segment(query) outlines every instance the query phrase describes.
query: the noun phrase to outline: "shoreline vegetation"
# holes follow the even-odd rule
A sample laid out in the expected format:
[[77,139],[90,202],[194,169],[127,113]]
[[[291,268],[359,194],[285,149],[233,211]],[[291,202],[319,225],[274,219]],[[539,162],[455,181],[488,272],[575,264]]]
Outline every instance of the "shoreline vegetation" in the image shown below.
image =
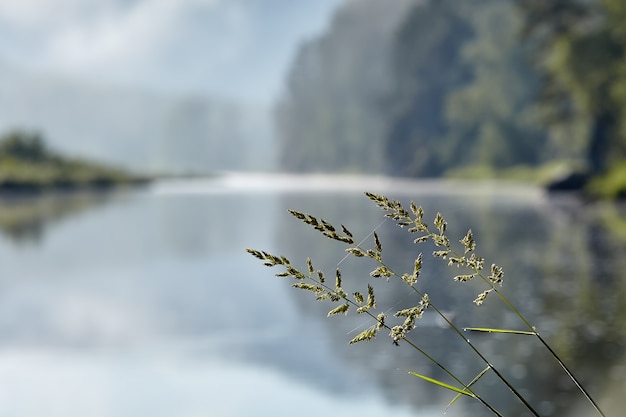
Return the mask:
[[49,149],[40,134],[15,131],[0,136],[0,194],[35,194],[54,191],[102,191],[124,186],[137,186],[146,185],[156,178],[153,176],[135,174],[123,169],[106,165],[102,163],[76,158],[67,157]]
[[[89,160],[64,156],[48,147],[40,134],[21,131],[12,131],[0,136],[0,195],[30,195],[50,192],[103,191],[124,187],[134,187],[147,185],[158,179],[169,178],[195,178],[195,174],[191,173],[180,175],[144,174],[134,173],[124,169]],[[626,198],[626,163],[618,166],[602,175],[590,175],[570,161],[559,161],[536,167],[522,165],[501,169],[483,165],[454,169],[446,172],[440,179],[465,180],[493,180],[505,182],[511,181],[532,184],[551,192],[573,192],[587,199],[603,199],[616,200]]]
[[485,165],[480,165],[450,170],[446,172],[443,178],[452,179],[479,180],[512,181],[533,184],[553,194],[564,193],[571,193],[590,200],[621,200],[626,199],[626,161],[615,164],[604,172],[594,174],[584,167],[583,163],[577,163],[555,161],[538,166],[521,165],[498,169]]

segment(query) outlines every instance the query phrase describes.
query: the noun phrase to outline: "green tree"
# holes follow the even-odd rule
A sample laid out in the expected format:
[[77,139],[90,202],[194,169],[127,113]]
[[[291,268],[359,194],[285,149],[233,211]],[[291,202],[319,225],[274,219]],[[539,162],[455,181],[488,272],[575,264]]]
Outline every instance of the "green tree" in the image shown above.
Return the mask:
[[586,157],[591,172],[600,172],[626,157],[626,81],[626,5],[621,0],[567,1],[544,2],[537,0],[520,0],[520,5],[526,17],[525,33],[536,48],[537,66],[545,78],[542,107],[546,122],[552,135],[569,136],[574,144],[582,142],[586,145]]
[[44,142],[40,134],[16,130],[7,133],[0,137],[0,158],[10,158],[28,161],[42,161],[50,157]]
[[446,101],[448,94],[462,86],[469,80],[471,72],[462,55],[463,47],[475,34],[468,16],[474,13],[472,5],[449,0],[439,0],[416,4],[397,35],[393,59],[395,87],[390,97],[389,134],[385,147],[387,162],[387,170],[390,174],[406,176],[437,176],[443,173],[448,166],[444,156],[449,151],[444,140],[447,132],[447,124],[445,118]]
[[[531,45],[521,39],[520,34],[524,20],[514,0],[478,0],[467,4],[445,0],[421,3],[415,7],[398,35],[394,61],[397,83],[392,100],[396,103],[389,117],[391,126],[387,147],[389,172],[398,175],[421,176],[439,176],[452,168],[475,165],[502,168],[518,165],[536,165],[552,158],[568,156],[556,142],[548,138],[542,128],[535,105],[539,93],[540,79],[531,59]],[[576,155],[575,151],[567,147],[569,154]]]
[[519,164],[537,164],[554,155],[556,151],[550,147],[539,125],[534,106],[539,91],[539,79],[531,64],[528,47],[520,41],[519,34],[522,22],[521,16],[512,1],[489,0],[481,2],[480,12],[471,15],[475,36],[462,48],[462,57],[471,70],[471,76],[466,84],[449,93],[446,99],[445,118],[448,128],[449,153],[444,157],[448,165],[462,166],[478,164],[498,168]]

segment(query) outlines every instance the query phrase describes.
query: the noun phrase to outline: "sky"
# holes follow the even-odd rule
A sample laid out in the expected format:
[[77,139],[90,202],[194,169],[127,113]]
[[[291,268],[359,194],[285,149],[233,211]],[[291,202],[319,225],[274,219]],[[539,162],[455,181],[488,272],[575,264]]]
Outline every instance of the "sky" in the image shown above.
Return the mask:
[[0,0],[0,67],[41,76],[57,76],[93,84],[139,87],[160,92],[182,94],[203,94],[238,100],[269,103],[279,95],[286,71],[299,43],[320,33],[324,30],[333,11],[343,0],[27,0]]

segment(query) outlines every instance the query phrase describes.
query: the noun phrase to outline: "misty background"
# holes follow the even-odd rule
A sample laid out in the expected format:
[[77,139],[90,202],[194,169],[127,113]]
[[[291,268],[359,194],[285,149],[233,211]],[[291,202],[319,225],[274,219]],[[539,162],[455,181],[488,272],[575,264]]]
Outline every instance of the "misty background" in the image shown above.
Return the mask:
[[324,0],[312,2],[224,0],[89,1],[71,0],[45,1],[29,0],[17,2],[4,0],[0,2],[0,132],[15,129],[37,130],[42,133],[51,147],[72,155],[84,156],[139,170],[208,172],[238,169],[270,169],[275,165],[274,134],[271,118],[272,104],[283,89],[283,80],[299,43],[322,32],[339,0]]
[[95,1],[88,4],[75,0],[4,2],[0,6],[0,130],[23,129],[38,130],[55,149],[144,171],[206,173],[233,170],[360,173],[410,177],[499,177],[512,170],[525,180],[538,170],[587,171],[594,175],[622,165],[626,158],[624,115],[626,111],[625,31],[626,7],[620,0],[554,2],[549,4],[535,0],[479,0],[471,2],[408,0],[385,2],[373,0],[327,0],[294,4],[286,1],[205,0]]

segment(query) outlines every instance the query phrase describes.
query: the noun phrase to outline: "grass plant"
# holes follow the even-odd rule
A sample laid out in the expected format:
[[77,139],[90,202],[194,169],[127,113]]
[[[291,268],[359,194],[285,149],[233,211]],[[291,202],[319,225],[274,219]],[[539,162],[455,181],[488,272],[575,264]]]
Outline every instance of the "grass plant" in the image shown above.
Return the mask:
[[[330,239],[341,242],[347,246],[345,257],[368,258],[374,261],[376,266],[369,274],[373,280],[383,281],[398,280],[411,289],[415,296],[414,304],[396,310],[392,318],[386,315],[387,308],[379,308],[376,302],[375,286],[370,282],[363,291],[349,293],[344,290],[342,274],[339,264],[334,273],[334,279],[329,280],[325,272],[315,269],[311,258],[306,259],[306,269],[295,268],[288,258],[253,249],[246,249],[248,253],[262,261],[266,267],[282,267],[281,271],[274,275],[293,279],[292,287],[309,292],[319,301],[331,302],[332,306],[328,312],[328,316],[353,313],[370,316],[372,325],[353,337],[348,343],[353,344],[372,340],[382,331],[388,334],[394,345],[406,344],[433,363],[451,378],[451,383],[412,371],[406,370],[411,375],[447,390],[455,394],[448,406],[454,404],[459,398],[466,397],[478,401],[494,415],[503,416],[490,400],[474,390],[474,386],[486,374],[493,373],[533,416],[541,416],[533,405],[472,341],[470,337],[472,333],[493,333],[506,334],[515,337],[535,337],[551,355],[599,416],[605,416],[591,396],[536,328],[504,294],[501,290],[504,278],[503,268],[493,263],[485,269],[485,260],[476,253],[476,243],[471,229],[455,245],[447,234],[447,223],[441,213],[437,213],[432,222],[426,221],[424,210],[412,202],[407,210],[400,202],[378,194],[366,193],[367,197],[385,212],[384,216],[415,236],[413,243],[419,245],[432,241],[436,249],[431,255],[440,259],[455,270],[452,279],[462,285],[471,281],[480,281],[483,287],[473,301],[478,308],[489,298],[495,297],[519,319],[520,329],[509,329],[478,327],[459,328],[443,313],[444,309],[425,292],[420,289],[420,277],[424,264],[422,251],[414,259],[412,272],[397,272],[384,260],[382,243],[376,228],[358,242],[348,228],[343,225],[337,227],[326,221],[305,213],[289,210],[292,215]],[[426,310],[433,310],[473,352],[483,365],[481,371],[470,381],[465,382],[418,344],[411,335]]]

